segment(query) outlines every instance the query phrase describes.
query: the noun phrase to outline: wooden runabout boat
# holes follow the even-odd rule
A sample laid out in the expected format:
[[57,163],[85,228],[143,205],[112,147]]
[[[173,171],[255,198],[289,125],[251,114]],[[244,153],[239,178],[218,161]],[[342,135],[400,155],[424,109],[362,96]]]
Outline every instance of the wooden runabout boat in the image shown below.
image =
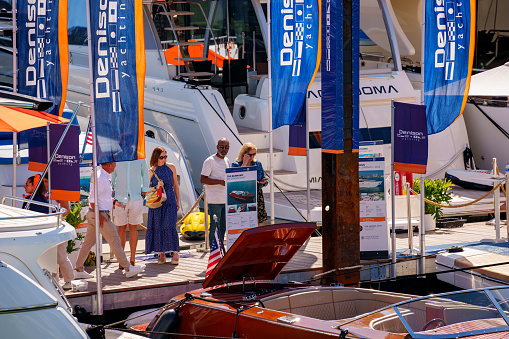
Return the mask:
[[509,336],[509,287],[471,290],[422,297],[360,288],[315,286],[292,283],[261,282],[256,280],[273,280],[311,234],[316,226],[311,223],[274,225],[247,230],[238,239],[205,281],[202,288],[176,297],[149,324],[135,328],[150,333],[150,338],[195,338],[201,336],[240,338],[370,338],[399,339],[415,338],[424,339],[440,339],[465,337],[500,338]]

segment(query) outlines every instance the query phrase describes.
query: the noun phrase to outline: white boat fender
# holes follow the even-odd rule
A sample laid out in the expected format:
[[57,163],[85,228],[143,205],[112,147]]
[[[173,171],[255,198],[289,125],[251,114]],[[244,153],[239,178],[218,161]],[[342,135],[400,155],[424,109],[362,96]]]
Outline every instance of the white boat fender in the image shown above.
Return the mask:
[[168,338],[168,333],[176,333],[179,328],[181,319],[178,313],[178,306],[177,310],[173,309],[167,310],[160,315],[152,329],[151,328],[152,333],[150,333],[149,338],[162,339]]

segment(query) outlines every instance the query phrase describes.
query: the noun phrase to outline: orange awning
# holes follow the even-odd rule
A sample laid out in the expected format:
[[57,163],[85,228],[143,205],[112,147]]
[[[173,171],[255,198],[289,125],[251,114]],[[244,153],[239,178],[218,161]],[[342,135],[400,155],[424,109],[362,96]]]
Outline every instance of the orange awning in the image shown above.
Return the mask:
[[60,117],[44,112],[37,111],[16,107],[0,106],[0,132],[19,132],[30,129],[39,127],[46,126],[48,121],[52,123],[65,123],[70,120]]

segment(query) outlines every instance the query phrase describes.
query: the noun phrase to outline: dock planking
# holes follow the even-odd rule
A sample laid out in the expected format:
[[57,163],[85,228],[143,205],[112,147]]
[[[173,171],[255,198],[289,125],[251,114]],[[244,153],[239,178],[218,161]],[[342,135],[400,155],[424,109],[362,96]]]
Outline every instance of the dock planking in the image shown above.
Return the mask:
[[[157,264],[157,258],[149,258],[149,256],[142,256],[143,261],[137,258],[137,263],[142,263],[146,265],[146,271],[134,278],[126,278],[122,271],[118,267],[118,263],[102,263],[102,271],[104,311],[115,309],[163,304],[175,296],[201,287],[205,277],[206,268],[208,261],[208,254],[191,249],[181,251],[180,264],[172,266],[169,262],[163,265]],[[438,248],[443,249],[455,245],[481,243],[495,239],[495,231],[494,227],[483,222],[469,223],[454,229],[437,229],[433,231],[426,232],[426,241],[427,253],[436,253]],[[277,281],[282,282],[291,280],[296,281],[302,281],[322,272],[322,246],[321,237],[312,237],[297,253],[284,269]],[[79,305],[85,308],[88,312],[92,311],[96,288],[95,279],[88,279],[88,291],[82,292],[65,292],[72,306]],[[397,234],[397,247],[399,252],[408,247],[407,233]],[[383,262],[387,262],[391,259],[378,259],[380,260],[361,261],[361,265],[371,265]],[[418,235],[415,231],[413,243],[418,247]],[[504,237],[507,233],[506,226],[502,226],[501,233]],[[398,274],[405,274],[403,270],[398,270]],[[415,263],[408,266],[415,269]],[[433,271],[433,264],[427,271]],[[430,252],[427,247],[436,250]],[[92,273],[96,271],[86,269]]]

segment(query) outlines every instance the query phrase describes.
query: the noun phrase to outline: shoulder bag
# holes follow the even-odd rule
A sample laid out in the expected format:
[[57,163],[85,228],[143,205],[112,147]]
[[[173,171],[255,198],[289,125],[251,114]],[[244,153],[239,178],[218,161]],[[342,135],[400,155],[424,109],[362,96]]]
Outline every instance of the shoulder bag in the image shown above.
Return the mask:
[[[162,203],[163,202],[167,199],[165,191],[163,186],[159,186],[159,183],[158,185],[154,187],[151,191],[147,192],[145,199],[145,204],[148,208],[155,209],[161,207]],[[160,181],[160,180],[154,170],[153,173],[158,181]]]

